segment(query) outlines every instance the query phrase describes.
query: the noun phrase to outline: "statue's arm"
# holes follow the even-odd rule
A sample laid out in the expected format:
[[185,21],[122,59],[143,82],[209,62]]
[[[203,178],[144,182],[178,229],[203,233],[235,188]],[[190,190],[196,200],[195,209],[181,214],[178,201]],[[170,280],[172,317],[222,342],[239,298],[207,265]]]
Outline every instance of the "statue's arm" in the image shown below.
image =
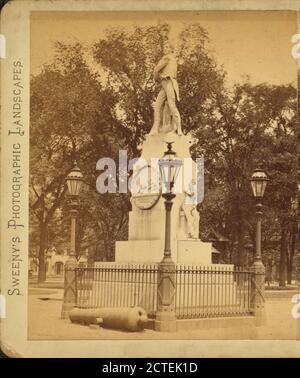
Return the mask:
[[154,79],[157,80],[159,76],[159,72],[168,64],[169,58],[166,56],[164,56],[158,63],[155,67],[154,69],[153,76],[154,74]]

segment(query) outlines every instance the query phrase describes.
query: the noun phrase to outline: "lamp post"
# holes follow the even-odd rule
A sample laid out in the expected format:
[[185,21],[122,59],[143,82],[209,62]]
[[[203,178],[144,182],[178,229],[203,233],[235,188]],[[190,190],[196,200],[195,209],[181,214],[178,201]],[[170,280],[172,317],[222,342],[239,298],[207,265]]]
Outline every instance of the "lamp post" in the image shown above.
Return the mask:
[[[297,213],[296,218],[297,216],[297,232],[296,238],[297,258],[297,272],[298,292],[299,295],[300,291],[300,180],[298,176],[298,181],[297,200],[297,210],[296,208]],[[296,337],[297,340],[300,339],[300,325],[299,323],[298,329],[298,334]],[[298,321],[299,322],[300,322],[300,317]]]
[[298,270],[297,277],[299,287],[300,285],[300,181],[298,184],[297,198],[298,202],[297,211],[297,226],[298,230],[297,235],[297,248],[298,256],[297,254],[298,266]]
[[162,195],[165,200],[165,238],[163,258],[158,267],[158,303],[155,324],[155,330],[159,331],[170,332],[176,331],[175,299],[176,297],[176,269],[174,261],[172,260],[171,245],[171,217],[172,201],[176,196],[173,192],[174,185],[180,169],[182,165],[182,161],[176,157],[176,153],[172,149],[172,142],[167,142],[167,150],[159,161],[160,170],[162,175],[163,191]]
[[[294,241],[294,245],[296,256],[296,265],[297,263],[296,270],[296,279],[298,283],[298,285],[300,284],[299,277],[300,254],[299,247],[299,220],[298,201],[299,203],[298,192],[294,199],[293,197],[291,200],[292,221],[292,229]],[[299,187],[298,190],[299,192]]]
[[75,269],[77,268],[76,249],[76,221],[78,214],[78,198],[82,188],[83,180],[83,176],[80,170],[75,161],[72,169],[68,175],[66,181],[68,189],[68,193],[70,198],[70,203],[71,231],[70,250],[68,258],[65,264],[64,289],[64,295],[61,318],[67,318],[70,310],[75,306],[76,302],[76,280]]
[[252,300],[253,310],[256,317],[256,321],[257,325],[262,325],[265,321],[264,301],[265,273],[265,268],[262,261],[261,244],[261,234],[262,212],[262,201],[265,191],[267,184],[269,180],[266,174],[262,169],[258,168],[259,169],[255,169],[250,179],[253,195],[256,201],[256,248],[254,262],[252,268],[254,274],[254,278],[252,281]]
[[176,196],[173,192],[174,185],[178,175],[180,168],[182,165],[182,161],[176,157],[176,153],[172,149],[172,142],[167,142],[167,150],[164,154],[163,158],[159,160],[159,164],[161,173],[162,174],[163,192],[162,196],[165,200],[166,219],[165,222],[165,243],[163,260],[167,261],[171,260],[171,210],[173,205],[172,201]]

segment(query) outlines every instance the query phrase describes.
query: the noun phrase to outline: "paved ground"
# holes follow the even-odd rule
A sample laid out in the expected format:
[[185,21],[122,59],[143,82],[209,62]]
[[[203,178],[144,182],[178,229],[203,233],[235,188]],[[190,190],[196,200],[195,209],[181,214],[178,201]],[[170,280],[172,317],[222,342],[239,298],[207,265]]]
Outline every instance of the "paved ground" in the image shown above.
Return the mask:
[[259,327],[244,326],[240,327],[220,328],[172,333],[160,333],[153,330],[146,330],[142,332],[125,332],[100,328],[94,329],[81,325],[73,324],[68,320],[61,320],[60,315],[62,304],[62,289],[30,288],[29,293],[28,335],[30,340],[44,340],[49,339],[53,340],[84,339],[201,339],[222,340],[245,339],[258,339],[262,340],[273,339],[282,340],[280,339],[292,340],[300,336],[300,319],[296,320],[291,316],[291,311],[292,307],[291,298],[295,292],[287,293],[284,297],[281,293],[278,297],[275,296],[266,300],[266,308],[267,322],[265,326]]

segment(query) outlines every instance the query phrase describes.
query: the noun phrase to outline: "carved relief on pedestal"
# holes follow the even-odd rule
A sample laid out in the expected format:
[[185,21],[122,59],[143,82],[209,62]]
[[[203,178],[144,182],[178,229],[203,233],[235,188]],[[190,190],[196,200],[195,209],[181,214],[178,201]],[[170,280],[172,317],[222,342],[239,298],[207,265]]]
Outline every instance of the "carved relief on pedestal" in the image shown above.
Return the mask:
[[146,165],[136,171],[133,176],[132,181],[132,191],[131,202],[141,210],[148,210],[154,207],[158,201],[161,195],[161,179],[159,171],[150,165]]

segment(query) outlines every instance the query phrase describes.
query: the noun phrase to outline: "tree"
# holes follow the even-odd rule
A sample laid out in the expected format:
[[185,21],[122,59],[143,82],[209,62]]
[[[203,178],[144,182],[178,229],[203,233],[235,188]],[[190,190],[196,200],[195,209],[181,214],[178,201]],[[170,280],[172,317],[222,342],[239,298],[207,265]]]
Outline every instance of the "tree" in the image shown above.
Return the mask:
[[[200,124],[195,134],[199,141],[194,148],[195,154],[204,153],[206,173],[206,193],[222,187],[225,194],[219,201],[218,209],[224,207],[221,216],[214,215],[215,222],[213,226],[231,240],[232,246],[237,252],[237,263],[242,266],[245,264],[245,245],[250,237],[252,225],[255,221],[253,215],[254,210],[249,185],[249,178],[256,165],[262,162],[270,175],[271,183],[268,188],[266,202],[269,207],[282,212],[284,220],[288,213],[286,205],[290,203],[290,198],[295,192],[295,141],[293,129],[295,124],[295,89],[291,86],[271,86],[264,84],[254,86],[247,83],[235,86],[231,92],[229,91],[218,94],[215,99],[214,115],[207,124]],[[278,182],[276,175],[285,175],[289,171],[288,180]],[[287,134],[284,140],[279,131],[281,127],[285,129]],[[208,210],[206,205],[201,213]],[[223,219],[221,227],[218,219]],[[287,230],[283,230],[284,236]],[[281,249],[286,251],[286,247]]]
[[30,168],[30,215],[38,220],[39,238],[39,270],[38,279],[40,283],[46,279],[45,264],[45,252],[47,248],[49,228],[50,223],[53,219],[56,210],[62,206],[66,192],[65,178],[72,167],[75,158],[87,157],[85,153],[92,139],[91,128],[100,115],[101,107],[99,100],[104,100],[104,95],[101,94],[101,86],[95,74],[92,74],[84,61],[82,48],[78,43],[69,48],[59,43],[56,45],[57,51],[57,56],[54,64],[45,66],[42,73],[31,79],[31,126],[30,141],[31,145]]

